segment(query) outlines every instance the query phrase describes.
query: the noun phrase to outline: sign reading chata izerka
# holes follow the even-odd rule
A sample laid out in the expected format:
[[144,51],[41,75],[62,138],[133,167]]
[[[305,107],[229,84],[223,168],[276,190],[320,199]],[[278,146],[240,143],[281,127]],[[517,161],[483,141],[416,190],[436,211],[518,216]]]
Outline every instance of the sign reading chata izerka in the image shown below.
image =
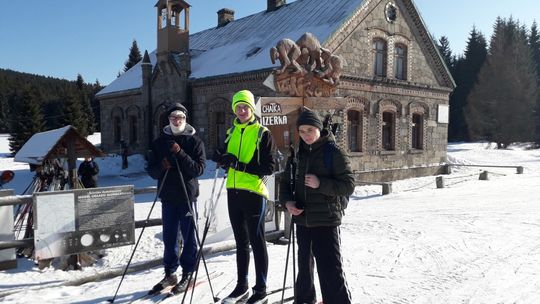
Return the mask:
[[101,249],[134,244],[134,194],[132,185],[100,188],[80,189],[68,191],[48,192],[35,193],[33,197],[34,223],[34,242],[36,259],[46,259],[66,255],[91,251]]

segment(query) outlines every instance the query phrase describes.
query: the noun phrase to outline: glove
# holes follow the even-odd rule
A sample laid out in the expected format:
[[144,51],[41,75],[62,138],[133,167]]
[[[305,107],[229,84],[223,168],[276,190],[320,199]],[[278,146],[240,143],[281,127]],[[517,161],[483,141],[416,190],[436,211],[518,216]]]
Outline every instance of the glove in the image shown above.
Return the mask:
[[238,161],[237,157],[235,155],[228,153],[221,155],[221,159],[219,163],[221,167],[225,168],[236,168]]
[[161,162],[161,165],[164,170],[167,170],[171,168],[172,166],[168,159],[167,158],[163,158]]
[[221,161],[222,157],[225,152],[221,149],[219,149],[219,148],[215,150],[211,160],[219,164]]
[[181,149],[180,145],[174,141],[170,140],[172,141],[169,141],[169,151],[174,154],[177,154]]

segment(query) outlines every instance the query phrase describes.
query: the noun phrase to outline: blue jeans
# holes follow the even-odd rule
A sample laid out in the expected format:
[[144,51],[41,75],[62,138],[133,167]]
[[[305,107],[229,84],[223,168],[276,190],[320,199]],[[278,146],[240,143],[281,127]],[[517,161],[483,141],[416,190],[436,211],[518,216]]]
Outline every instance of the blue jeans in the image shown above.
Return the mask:
[[[197,253],[198,249],[196,236],[196,232],[192,216],[188,204],[184,202],[172,201],[162,201],[163,240],[164,244],[164,250],[163,263],[166,274],[170,274],[175,272],[181,265],[183,273],[192,272],[195,270]],[[181,231],[183,240],[183,249],[180,256],[179,249],[179,230]],[[196,213],[196,204],[192,203],[194,212]]]

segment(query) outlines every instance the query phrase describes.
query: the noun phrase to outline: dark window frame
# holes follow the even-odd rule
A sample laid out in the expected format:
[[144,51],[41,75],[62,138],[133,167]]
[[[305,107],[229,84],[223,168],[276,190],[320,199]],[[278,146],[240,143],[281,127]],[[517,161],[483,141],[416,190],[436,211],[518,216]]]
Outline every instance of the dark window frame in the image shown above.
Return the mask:
[[374,76],[379,77],[387,77],[387,54],[388,50],[387,43],[384,39],[377,38],[373,40],[373,50],[374,56],[373,61],[374,65],[373,72]]
[[348,128],[347,132],[348,140],[348,145],[349,151],[354,152],[363,152],[363,116],[361,111],[355,109],[347,110],[347,126]]
[[424,114],[422,113],[413,113],[411,119],[412,124],[411,133],[411,148],[417,150],[423,150],[424,148]]
[[388,151],[396,151],[396,136],[395,132],[396,120],[397,114],[393,111],[385,111],[382,113],[381,138],[382,149]]
[[408,49],[406,45],[402,44],[396,44],[394,49],[395,55],[394,66],[394,70],[395,78],[401,80],[407,80],[408,74],[407,67],[407,63]]

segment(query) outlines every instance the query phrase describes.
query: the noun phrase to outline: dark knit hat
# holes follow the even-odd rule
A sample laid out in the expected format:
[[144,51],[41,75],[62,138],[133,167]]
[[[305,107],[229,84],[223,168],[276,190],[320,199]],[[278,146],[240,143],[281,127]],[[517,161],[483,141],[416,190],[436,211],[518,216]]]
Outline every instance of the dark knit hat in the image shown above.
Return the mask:
[[310,125],[315,127],[322,131],[323,127],[323,124],[318,114],[315,112],[306,107],[302,107],[302,112],[298,118],[296,123],[297,127],[301,126],[302,125]]
[[182,112],[187,118],[187,110],[182,104],[177,102],[177,103],[172,104],[168,109],[168,113],[170,116],[173,112],[178,111]]

